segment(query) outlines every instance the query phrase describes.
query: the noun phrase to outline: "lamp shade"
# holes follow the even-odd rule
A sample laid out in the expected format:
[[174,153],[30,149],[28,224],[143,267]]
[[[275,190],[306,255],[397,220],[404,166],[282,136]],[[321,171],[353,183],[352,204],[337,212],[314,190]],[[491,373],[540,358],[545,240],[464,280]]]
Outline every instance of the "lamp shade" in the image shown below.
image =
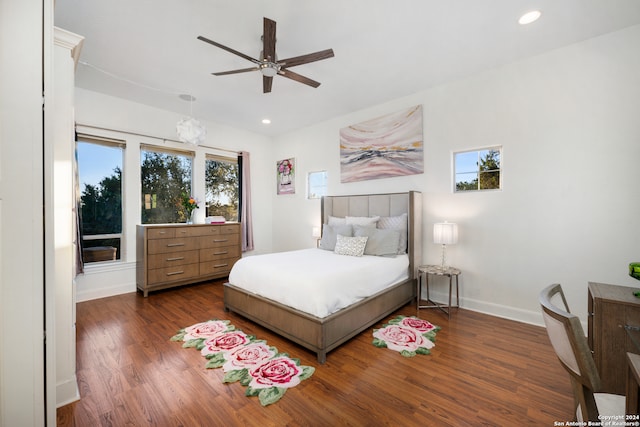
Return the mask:
[[457,224],[453,223],[446,222],[442,223],[434,223],[433,238],[434,243],[439,244],[453,244],[457,243],[458,239],[458,229]]
[[320,238],[321,236],[321,227],[313,227],[312,230],[312,237],[316,238]]

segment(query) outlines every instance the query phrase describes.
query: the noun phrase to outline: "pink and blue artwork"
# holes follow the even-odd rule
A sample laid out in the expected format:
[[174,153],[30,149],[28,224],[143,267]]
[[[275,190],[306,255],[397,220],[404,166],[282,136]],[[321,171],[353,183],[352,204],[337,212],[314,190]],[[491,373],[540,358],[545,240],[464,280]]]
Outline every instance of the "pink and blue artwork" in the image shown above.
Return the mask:
[[422,106],[418,105],[410,108],[340,129],[340,146],[341,182],[345,183],[401,176],[423,173],[424,162],[423,145]]

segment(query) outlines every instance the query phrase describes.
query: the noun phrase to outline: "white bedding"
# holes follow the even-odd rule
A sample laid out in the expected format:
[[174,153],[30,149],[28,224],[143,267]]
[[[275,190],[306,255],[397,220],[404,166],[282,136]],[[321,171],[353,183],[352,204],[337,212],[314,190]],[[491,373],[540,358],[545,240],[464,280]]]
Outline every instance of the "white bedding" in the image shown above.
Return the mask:
[[334,252],[320,249],[305,249],[294,251],[244,257],[234,264],[229,276],[229,283],[253,293],[273,300],[313,315],[322,318],[392,285],[408,278],[409,257],[405,254],[394,257],[365,256],[359,257],[334,254]]

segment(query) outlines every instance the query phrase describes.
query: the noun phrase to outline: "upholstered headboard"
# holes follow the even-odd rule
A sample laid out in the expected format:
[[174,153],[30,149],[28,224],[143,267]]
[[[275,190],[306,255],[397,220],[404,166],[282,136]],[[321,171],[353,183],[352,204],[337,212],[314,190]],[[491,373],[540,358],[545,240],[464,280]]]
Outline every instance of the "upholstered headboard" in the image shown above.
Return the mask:
[[403,193],[396,193],[361,195],[337,196],[323,196],[321,206],[322,224],[327,224],[330,216],[340,217],[353,216],[398,216],[407,212],[408,224],[408,233],[407,240],[409,260],[409,268],[411,280],[417,278],[417,269],[422,261],[422,193],[414,191]]

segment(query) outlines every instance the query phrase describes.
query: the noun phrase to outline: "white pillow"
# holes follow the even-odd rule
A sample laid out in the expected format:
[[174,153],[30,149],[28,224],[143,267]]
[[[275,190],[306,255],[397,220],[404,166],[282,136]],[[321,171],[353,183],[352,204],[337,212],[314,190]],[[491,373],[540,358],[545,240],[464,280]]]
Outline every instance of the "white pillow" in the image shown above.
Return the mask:
[[356,217],[346,216],[346,224],[356,225],[368,227],[375,227],[381,216],[367,217]]
[[337,235],[337,240],[334,252],[337,254],[361,257],[363,255],[366,244],[368,237],[364,236],[354,237],[349,237],[341,235]]
[[339,217],[329,216],[328,224],[331,226],[339,226],[346,225],[346,218],[342,217]]

